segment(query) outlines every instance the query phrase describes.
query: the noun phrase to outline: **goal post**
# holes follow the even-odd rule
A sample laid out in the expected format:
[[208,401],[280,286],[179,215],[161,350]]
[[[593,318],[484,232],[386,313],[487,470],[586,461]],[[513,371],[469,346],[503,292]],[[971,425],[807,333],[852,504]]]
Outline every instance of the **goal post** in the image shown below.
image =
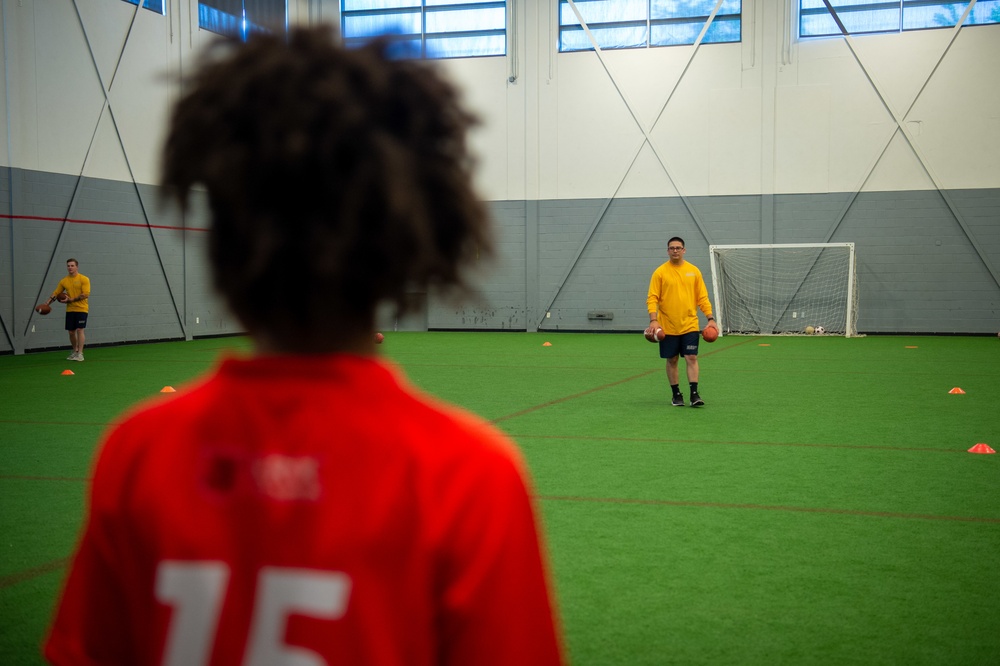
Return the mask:
[[819,328],[827,334],[857,337],[858,292],[854,243],[762,244],[710,245],[715,317],[722,334],[782,335],[807,334],[807,327]]

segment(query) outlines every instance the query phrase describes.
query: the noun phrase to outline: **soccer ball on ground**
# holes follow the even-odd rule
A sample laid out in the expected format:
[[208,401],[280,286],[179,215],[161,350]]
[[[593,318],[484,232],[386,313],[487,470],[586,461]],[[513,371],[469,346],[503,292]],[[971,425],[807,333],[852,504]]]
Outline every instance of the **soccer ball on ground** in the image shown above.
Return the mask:
[[813,326],[806,326],[804,330],[805,333],[810,335],[814,334],[815,330]]
[[814,330],[815,334],[820,335],[824,334],[825,333],[825,329],[821,326],[817,326]]

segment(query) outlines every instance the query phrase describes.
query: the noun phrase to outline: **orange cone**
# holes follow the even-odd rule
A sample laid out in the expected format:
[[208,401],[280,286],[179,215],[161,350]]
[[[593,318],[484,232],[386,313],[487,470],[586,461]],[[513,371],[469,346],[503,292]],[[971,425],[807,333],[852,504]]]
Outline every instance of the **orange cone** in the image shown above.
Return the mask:
[[72,371],[68,369],[65,369],[61,374],[61,375],[66,376],[74,375],[75,373]]
[[978,443],[967,451],[971,453],[984,454],[993,454],[997,452],[988,445],[984,443]]
[[171,393],[176,392],[174,388],[170,386],[166,386],[159,392],[164,393]]
[[959,387],[955,387],[949,391],[949,394],[965,394],[966,392],[960,388]]
[[547,341],[545,342],[544,342],[542,346],[546,346],[547,347],[552,346],[552,343]]

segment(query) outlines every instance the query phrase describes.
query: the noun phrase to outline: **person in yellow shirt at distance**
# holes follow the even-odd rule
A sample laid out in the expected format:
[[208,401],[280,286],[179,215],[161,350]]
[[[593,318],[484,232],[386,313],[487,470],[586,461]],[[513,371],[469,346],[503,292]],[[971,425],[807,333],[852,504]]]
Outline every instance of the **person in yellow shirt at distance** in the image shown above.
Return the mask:
[[705,405],[698,391],[699,369],[697,356],[700,336],[697,308],[707,316],[708,326],[716,326],[705,282],[699,269],[684,259],[686,251],[683,239],[675,236],[668,241],[669,260],[654,271],[651,277],[647,300],[647,307],[649,314],[649,325],[645,332],[647,336],[654,335],[661,327],[665,335],[659,343],[660,358],[666,359],[666,374],[671,387],[673,406],[684,406],[685,402],[679,387],[679,356],[684,356],[690,391],[690,403],[693,408]]
[[[60,280],[59,284],[46,303],[51,304],[55,299],[66,304],[65,328],[68,332],[72,350],[66,360],[84,362],[83,350],[85,341],[85,331],[89,310],[89,298],[91,287],[89,278],[79,273],[78,260],[71,258],[66,261],[68,275]],[[66,293],[66,300],[60,300],[59,295]]]

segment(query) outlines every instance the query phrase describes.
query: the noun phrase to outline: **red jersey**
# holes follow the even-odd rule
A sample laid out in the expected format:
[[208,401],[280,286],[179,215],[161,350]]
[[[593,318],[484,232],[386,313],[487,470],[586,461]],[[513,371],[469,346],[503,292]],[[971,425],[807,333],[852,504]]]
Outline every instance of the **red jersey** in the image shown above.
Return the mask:
[[330,356],[228,359],[204,382],[164,402],[140,409],[110,434],[98,457],[92,483],[89,514],[44,653],[54,664],[408,664],[561,664],[561,651],[543,553],[519,452],[504,436],[480,419],[419,394],[388,364],[368,357]]

